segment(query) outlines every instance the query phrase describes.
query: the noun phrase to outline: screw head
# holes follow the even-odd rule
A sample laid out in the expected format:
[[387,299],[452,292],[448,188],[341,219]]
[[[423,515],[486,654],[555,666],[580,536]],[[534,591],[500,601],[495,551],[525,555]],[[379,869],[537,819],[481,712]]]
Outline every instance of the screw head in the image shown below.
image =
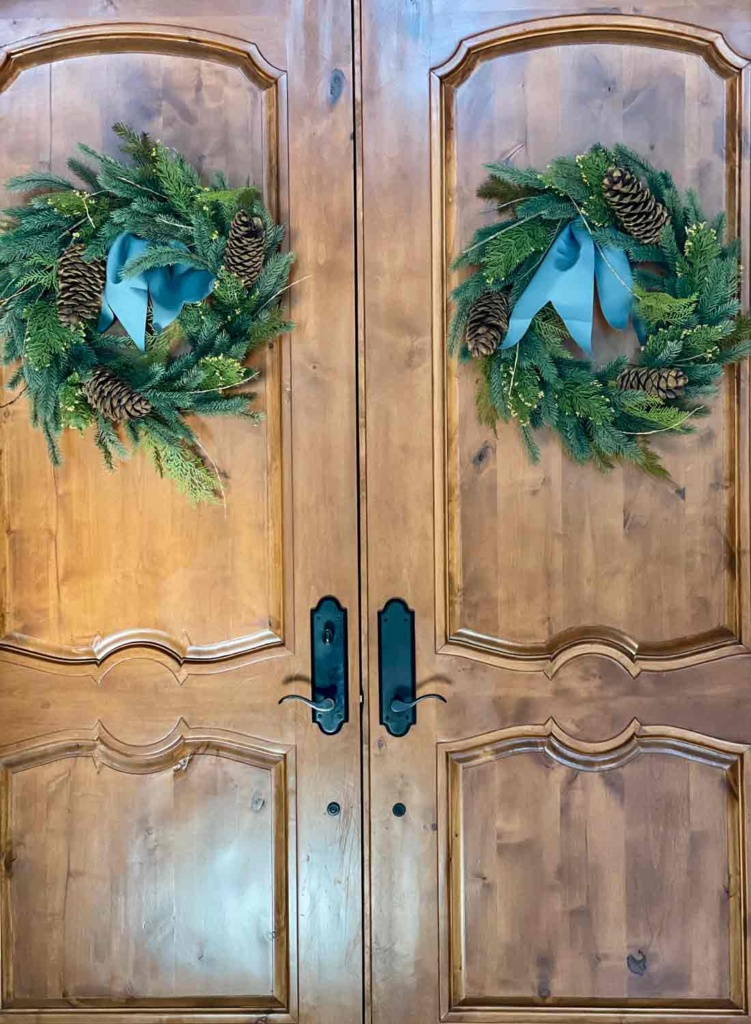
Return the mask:
[[398,802],[393,805],[392,810],[393,815],[397,817],[403,817],[406,813],[406,807],[402,802]]
[[341,808],[339,803],[335,801],[331,801],[327,806],[327,813],[331,816],[337,816],[340,814]]

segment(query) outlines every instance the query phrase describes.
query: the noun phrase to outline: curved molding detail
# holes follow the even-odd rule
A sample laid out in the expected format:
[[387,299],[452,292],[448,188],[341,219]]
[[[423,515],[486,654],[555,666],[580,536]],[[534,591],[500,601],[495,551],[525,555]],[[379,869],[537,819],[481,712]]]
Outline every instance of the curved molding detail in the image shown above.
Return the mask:
[[263,741],[225,730],[192,730],[181,717],[173,729],[161,739],[145,746],[125,743],[110,733],[100,719],[92,729],[67,731],[39,737],[0,749],[0,767],[13,772],[70,757],[91,757],[98,767],[104,766],[130,774],[149,774],[169,769],[184,770],[195,754],[222,756],[272,771],[282,768],[291,748],[278,745],[270,745]]
[[259,88],[268,89],[286,74],[264,58],[256,45],[231,36],[202,30],[167,25],[131,23],[104,23],[52,31],[11,43],[0,52],[0,91],[4,91],[24,69],[76,57],[125,52],[153,53],[192,57],[236,67]]
[[105,637],[95,636],[89,645],[70,647],[48,643],[22,634],[14,633],[0,639],[0,650],[7,650],[54,662],[93,664],[100,665],[120,651],[135,648],[145,648],[156,649],[168,655],[181,666],[190,662],[216,662],[273,648],[284,648],[283,639],[271,629],[261,630],[255,634],[207,645],[193,645],[185,633],[181,640],[163,631],[131,629],[118,632]]
[[620,768],[645,752],[663,753],[685,758],[728,771],[747,750],[746,746],[719,740],[697,733],[665,726],[644,726],[635,718],[617,735],[602,741],[592,742],[573,737],[551,717],[544,725],[514,727],[460,741],[440,744],[450,762],[465,767],[525,752],[540,751],[560,765],[580,771],[599,772]]
[[[121,53],[172,55],[222,64],[237,69],[262,94],[265,107],[265,145],[267,152],[264,187],[267,205],[274,218],[288,220],[286,72],[270,63],[255,44],[232,36],[196,28],[157,24],[111,22],[60,29],[15,41],[0,50],[0,94],[9,88],[23,71],[38,66],[86,56]],[[89,644],[74,646],[53,643],[16,632],[0,637],[0,650],[59,664],[93,664],[98,666],[118,652],[140,647],[155,649],[171,657],[179,667],[187,663],[212,664],[245,655],[253,656],[270,649],[274,654],[285,653],[284,632],[283,570],[279,568],[280,579],[270,596],[270,626],[244,636],[208,644],[193,644],[186,633],[179,637],[156,629],[134,628],[103,636],[95,635]],[[282,521],[282,485],[278,454],[274,449],[269,460],[274,476],[269,478],[272,501],[270,520],[272,550],[283,552]],[[281,417],[280,399],[281,359],[278,345],[271,357],[268,376],[270,400],[268,419]],[[281,430],[271,430],[269,444],[278,444]]]
[[[455,228],[456,147],[454,141],[456,91],[481,63],[498,57],[550,47],[596,43],[617,43],[697,55],[725,83],[727,196],[728,220],[732,230],[742,238],[744,253],[751,247],[748,212],[751,202],[748,177],[749,147],[743,136],[744,113],[751,102],[751,61],[734,51],[721,33],[682,22],[622,14],[581,14],[518,22],[462,39],[448,59],[430,70],[433,273],[434,410],[436,581],[437,651],[520,671],[542,671],[550,677],[578,656],[593,655],[610,658],[634,678],[643,670],[667,671],[732,656],[748,655],[751,650],[751,586],[746,554],[750,546],[747,508],[750,483],[745,474],[749,444],[747,418],[749,381],[744,370],[734,374],[733,392],[737,406],[733,427],[740,458],[736,458],[735,499],[729,514],[729,534],[739,558],[734,581],[734,621],[699,634],[646,643],[613,626],[585,624],[558,633],[546,641],[525,643],[483,634],[462,623],[459,605],[461,582],[456,567],[459,561],[452,547],[458,534],[456,488],[457,445],[455,388],[458,370],[446,357],[445,340],[448,320],[449,272]],[[744,282],[744,301],[748,301],[749,283]]]
[[612,14],[582,14],[519,22],[462,39],[451,57],[431,71],[437,78],[455,86],[465,80],[480,62],[501,52],[505,54],[567,44],[606,43],[616,42],[698,54],[723,78],[729,78],[739,73],[749,64],[748,60],[734,51],[721,33],[685,23],[648,17]]
[[557,633],[548,643],[523,645],[460,628],[448,638],[440,653],[467,656],[468,652],[477,659],[495,664],[502,658],[504,666],[525,671],[543,671],[550,679],[565,665],[579,657],[590,655],[606,657],[620,665],[634,679],[644,670],[663,671],[703,663],[732,655],[749,654],[748,649],[730,630],[718,629],[676,642],[641,643],[621,630],[604,627],[583,627]]

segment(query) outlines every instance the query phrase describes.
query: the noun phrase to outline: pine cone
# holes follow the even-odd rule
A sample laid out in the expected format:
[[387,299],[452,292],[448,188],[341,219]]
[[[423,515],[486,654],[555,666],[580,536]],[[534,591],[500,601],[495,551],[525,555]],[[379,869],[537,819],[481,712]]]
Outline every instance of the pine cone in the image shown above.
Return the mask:
[[617,378],[617,385],[620,390],[639,390],[651,395],[656,395],[663,399],[672,399],[678,397],[689,380],[682,370],[675,368],[627,367]]
[[245,210],[240,210],[235,216],[232,222],[225,251],[224,264],[226,270],[238,276],[243,282],[246,288],[251,288],[259,276],[264,260],[265,231],[263,221],[258,217],[251,217]]
[[646,186],[630,172],[623,168],[611,167],[603,179],[603,187],[605,199],[612,208],[625,231],[644,244],[655,244],[659,242],[661,231],[668,218],[668,210],[658,202]]
[[507,294],[496,291],[486,291],[475,300],[470,309],[465,334],[467,346],[472,356],[476,358],[490,355],[498,348],[508,327],[509,305]]
[[82,257],[85,246],[78,244],[69,247],[63,252],[58,262],[58,285],[57,308],[60,321],[67,325],[74,325],[81,321],[93,319],[99,316],[106,275],[106,261],[85,262]]
[[104,366],[97,366],[90,377],[84,384],[84,390],[89,404],[103,416],[115,422],[141,418],[149,414],[153,407],[147,398],[135,390],[126,382],[118,377]]

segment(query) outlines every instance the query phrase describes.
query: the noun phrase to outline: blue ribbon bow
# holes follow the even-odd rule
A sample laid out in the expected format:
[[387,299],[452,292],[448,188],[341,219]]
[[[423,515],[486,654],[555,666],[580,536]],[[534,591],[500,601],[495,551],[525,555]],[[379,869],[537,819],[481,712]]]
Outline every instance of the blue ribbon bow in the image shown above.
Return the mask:
[[[199,302],[211,292],[214,279],[212,274],[186,263],[177,263],[170,266],[150,269],[132,277],[121,279],[121,271],[128,261],[148,248],[149,242],[126,232],[116,238],[108,254],[105,287],[99,324],[99,331],[105,331],[117,318],[140,350],[145,350],[145,331],[149,297],[152,303],[152,320],[156,331],[162,331],[178,316],[184,304]],[[175,248],[185,249],[182,243],[174,242]]]
[[603,315],[613,328],[625,330],[632,304],[632,274],[626,254],[612,246],[596,246],[585,224],[580,219],[571,223],[559,233],[528,286],[514,305],[507,332],[501,347],[507,349],[517,344],[523,337],[536,313],[548,303],[552,303],[566,325],[572,337],[583,350],[591,355],[595,280]]

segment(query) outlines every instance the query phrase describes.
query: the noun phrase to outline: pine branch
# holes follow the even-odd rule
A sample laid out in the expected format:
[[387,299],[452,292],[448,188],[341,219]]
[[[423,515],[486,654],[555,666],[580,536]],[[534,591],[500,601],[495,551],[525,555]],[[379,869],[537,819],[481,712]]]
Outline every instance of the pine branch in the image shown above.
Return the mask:
[[153,152],[156,142],[145,132],[138,132],[122,122],[117,122],[111,128],[121,141],[120,151],[131,157],[134,163],[151,168],[153,161]]
[[542,220],[530,219],[526,221],[519,221],[490,239],[485,247],[482,258],[486,279],[491,283],[504,283],[512,271],[531,255],[546,250],[558,233],[558,227]]
[[73,190],[74,186],[69,180],[53,173],[41,171],[33,171],[10,178],[6,183],[6,189],[11,192],[27,192],[43,190],[48,191],[56,191]]
[[77,340],[77,335],[72,331],[60,323],[55,306],[48,302],[39,300],[28,311],[26,319],[25,356],[36,370],[41,370],[50,366],[54,357],[64,354]]
[[84,162],[74,157],[67,159],[67,165],[70,171],[74,174],[93,190],[97,190],[98,184],[96,170]]
[[491,178],[534,192],[543,192],[545,187],[537,170],[533,168],[517,168],[506,162],[492,162],[484,165]]
[[193,266],[200,267],[202,262],[193,254],[183,249],[178,249],[173,246],[155,244],[150,246],[141,253],[131,257],[121,269],[120,276],[122,280],[126,280],[152,269],[187,263]]
[[477,189],[477,196],[482,199],[495,202],[500,207],[505,207],[537,193],[528,187],[496,177],[490,177]]
[[560,157],[553,160],[540,175],[540,181],[555,193],[561,196],[566,196],[578,205],[584,204],[590,197],[590,188],[583,179],[576,160],[568,157]]
[[181,443],[172,445],[152,435],[145,435],[143,442],[159,475],[170,478],[181,492],[194,504],[204,503],[211,504],[220,504],[220,498],[217,492],[217,478],[193,449],[187,445]]
[[639,316],[651,327],[659,325],[682,326],[692,320],[696,309],[698,298],[696,294],[683,298],[676,298],[665,292],[653,291],[647,291],[638,286],[633,289]]
[[183,157],[158,143],[153,150],[153,163],[156,175],[165,195],[173,206],[188,217],[193,213],[195,200],[201,189],[200,181],[196,172]]

